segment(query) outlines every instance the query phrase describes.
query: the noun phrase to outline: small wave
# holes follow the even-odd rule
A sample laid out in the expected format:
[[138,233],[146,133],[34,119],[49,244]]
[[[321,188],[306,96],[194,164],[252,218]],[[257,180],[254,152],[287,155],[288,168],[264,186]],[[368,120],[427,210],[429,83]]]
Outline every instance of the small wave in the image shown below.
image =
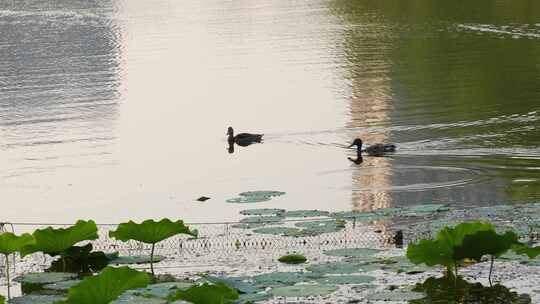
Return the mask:
[[[479,24],[475,25],[465,24],[458,24],[457,27],[461,29],[469,30],[479,32],[493,33],[498,34],[509,35],[515,38],[525,37],[534,38],[540,38],[540,33],[528,32],[524,32],[522,28],[514,28],[510,26],[505,26],[497,27],[493,25],[487,24]],[[530,29],[533,30],[535,29]]]

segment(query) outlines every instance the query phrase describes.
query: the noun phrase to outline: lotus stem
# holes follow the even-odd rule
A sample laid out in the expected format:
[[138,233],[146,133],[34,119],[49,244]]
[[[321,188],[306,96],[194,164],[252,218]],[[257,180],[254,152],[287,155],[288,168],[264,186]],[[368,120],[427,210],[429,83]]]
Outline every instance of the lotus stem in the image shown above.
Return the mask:
[[6,254],[5,257],[5,262],[6,260],[5,267],[6,272],[7,286],[7,292],[8,300],[10,300],[10,282],[9,259],[9,255]]
[[494,287],[492,285],[492,281],[491,279],[492,273],[494,262],[494,256],[491,256],[490,267],[488,279],[490,284],[490,287]]
[[151,271],[153,278],[155,277],[153,265],[153,259],[155,247],[155,243],[152,243],[150,258],[150,263]]

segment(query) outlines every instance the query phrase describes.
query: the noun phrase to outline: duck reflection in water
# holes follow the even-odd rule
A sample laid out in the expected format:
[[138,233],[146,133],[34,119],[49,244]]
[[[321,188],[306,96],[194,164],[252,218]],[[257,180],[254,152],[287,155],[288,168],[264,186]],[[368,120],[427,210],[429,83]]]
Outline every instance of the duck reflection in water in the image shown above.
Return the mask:
[[355,164],[358,165],[362,163],[363,161],[363,157],[361,155],[357,155],[357,157],[355,158],[348,157],[348,161],[349,160]]
[[234,131],[232,127],[228,127],[227,136],[228,134],[228,152],[230,153],[234,153],[234,144],[236,144],[240,146],[245,147],[255,143],[261,143],[262,141],[263,134],[239,133],[241,134],[234,135]]

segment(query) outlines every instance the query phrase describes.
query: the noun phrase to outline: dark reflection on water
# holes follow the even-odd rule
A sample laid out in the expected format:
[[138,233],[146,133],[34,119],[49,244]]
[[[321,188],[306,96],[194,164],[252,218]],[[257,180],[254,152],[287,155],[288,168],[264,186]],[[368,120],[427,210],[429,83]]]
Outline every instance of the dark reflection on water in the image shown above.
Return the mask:
[[[401,154],[391,159],[378,159],[366,164],[379,169],[372,173],[365,167],[356,169],[353,179],[353,203],[360,209],[384,207],[390,204],[407,204],[416,202],[447,201],[464,204],[534,201],[540,198],[540,133],[539,127],[540,94],[540,71],[538,63],[540,55],[538,16],[540,16],[540,5],[535,1],[508,2],[504,1],[410,1],[332,1],[332,11],[348,25],[343,45],[348,63],[347,76],[351,81],[351,119],[348,128],[356,136],[363,136],[372,141],[397,141]],[[458,179],[452,170],[444,170],[448,167],[464,168],[477,178]],[[425,167],[420,174],[409,174],[400,169],[412,165]],[[390,196],[373,190],[375,185],[393,190]],[[424,182],[424,187],[417,188],[419,179]],[[366,188],[372,188],[371,194],[366,194]]]

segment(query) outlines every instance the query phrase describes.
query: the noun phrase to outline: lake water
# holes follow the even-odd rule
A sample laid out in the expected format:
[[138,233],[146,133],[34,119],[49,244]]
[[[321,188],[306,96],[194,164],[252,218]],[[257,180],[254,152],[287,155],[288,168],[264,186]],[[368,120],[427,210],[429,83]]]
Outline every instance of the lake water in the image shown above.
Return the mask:
[[[2,197],[0,221],[29,222],[71,222],[79,218],[91,218],[103,223],[166,217],[198,221],[223,221],[239,219],[238,211],[247,208],[360,210],[436,202],[459,206],[526,203],[540,200],[540,1],[513,1],[353,0],[262,0],[258,1],[210,0],[87,1],[83,0],[28,1],[0,0],[0,192]],[[356,154],[345,146],[358,136],[366,143],[395,142],[399,152],[384,158],[365,157],[360,165],[350,161]],[[227,152],[226,130],[229,125],[239,132],[264,132],[265,143]],[[249,205],[231,204],[224,201],[248,190],[276,190],[288,193],[271,201]],[[212,198],[203,203],[194,200],[203,194]]]

